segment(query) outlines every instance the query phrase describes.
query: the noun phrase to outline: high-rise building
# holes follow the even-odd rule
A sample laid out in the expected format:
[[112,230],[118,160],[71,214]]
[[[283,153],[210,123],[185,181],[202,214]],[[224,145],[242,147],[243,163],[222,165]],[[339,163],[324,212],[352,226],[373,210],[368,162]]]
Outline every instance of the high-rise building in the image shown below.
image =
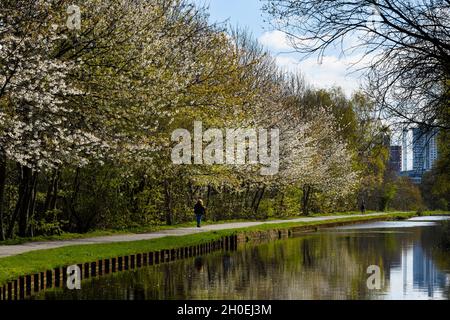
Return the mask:
[[402,169],[402,146],[390,146],[389,163],[389,169],[394,172],[399,173]]
[[402,133],[402,170],[400,171],[407,171],[408,169],[408,133],[409,131],[405,129]]
[[402,169],[402,147],[400,146],[390,146],[389,151],[389,169],[392,171],[396,172],[400,172]]
[[425,131],[420,128],[413,128],[413,169],[416,173],[420,174],[431,169],[438,156],[437,143],[437,130]]
[[409,169],[407,164],[408,156],[408,149],[409,139],[408,137],[410,130],[403,130],[402,141],[402,168],[401,175],[410,177],[414,183],[420,183],[424,172],[431,170],[438,156],[438,150],[437,141],[438,129],[428,130],[424,130],[421,128],[412,128],[412,170]]

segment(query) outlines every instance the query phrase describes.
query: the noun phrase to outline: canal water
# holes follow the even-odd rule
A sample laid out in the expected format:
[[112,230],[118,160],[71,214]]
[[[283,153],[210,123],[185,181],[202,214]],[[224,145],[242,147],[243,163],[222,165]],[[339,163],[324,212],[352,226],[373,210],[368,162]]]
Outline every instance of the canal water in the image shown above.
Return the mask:
[[81,290],[56,289],[42,292],[32,299],[255,299],[450,299],[450,220],[446,217],[419,217],[404,221],[374,222],[328,229],[317,232],[299,235],[291,238],[256,244],[246,244],[231,252],[218,252],[166,264],[146,267],[136,270],[123,272],[83,281]]

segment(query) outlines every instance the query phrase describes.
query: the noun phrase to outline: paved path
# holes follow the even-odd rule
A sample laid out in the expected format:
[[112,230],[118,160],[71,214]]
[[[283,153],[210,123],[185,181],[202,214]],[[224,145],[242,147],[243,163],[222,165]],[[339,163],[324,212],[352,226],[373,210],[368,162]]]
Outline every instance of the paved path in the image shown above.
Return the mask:
[[177,228],[148,233],[134,234],[127,234],[95,237],[80,239],[53,241],[46,241],[32,242],[15,245],[0,245],[0,258],[37,250],[49,249],[74,245],[95,244],[121,242],[135,241],[159,238],[167,236],[181,236],[185,235],[218,230],[223,230],[237,228],[242,228],[266,224],[271,224],[293,222],[301,222],[322,221],[352,217],[362,217],[383,215],[386,213],[371,213],[373,214],[355,215],[325,216],[319,217],[307,217],[284,220],[275,220],[255,222],[240,222],[206,225],[200,228],[193,227]]

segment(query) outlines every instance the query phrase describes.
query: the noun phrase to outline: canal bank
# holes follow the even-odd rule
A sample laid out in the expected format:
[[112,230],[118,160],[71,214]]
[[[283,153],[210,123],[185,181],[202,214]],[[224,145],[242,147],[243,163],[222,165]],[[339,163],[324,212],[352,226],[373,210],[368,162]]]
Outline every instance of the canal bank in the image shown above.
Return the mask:
[[104,274],[137,268],[150,264],[159,264],[220,250],[232,250],[240,243],[263,239],[275,239],[289,236],[299,232],[308,232],[341,225],[372,221],[399,219],[405,219],[413,216],[413,213],[390,213],[362,216],[352,216],[335,219],[330,217],[326,220],[303,222],[266,223],[245,228],[212,231],[182,236],[171,236],[148,240],[127,242],[80,245],[25,253],[20,255],[0,259],[1,295],[2,299],[19,299],[49,287],[58,287],[65,284],[66,270],[68,266],[76,264],[81,268],[84,278],[100,276]]

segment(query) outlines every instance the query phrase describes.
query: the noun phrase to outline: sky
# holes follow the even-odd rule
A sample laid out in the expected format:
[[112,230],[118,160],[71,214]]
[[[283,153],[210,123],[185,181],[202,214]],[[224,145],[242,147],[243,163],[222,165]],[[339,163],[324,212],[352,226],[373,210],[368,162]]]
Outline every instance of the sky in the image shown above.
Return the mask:
[[267,49],[271,52],[279,66],[284,69],[293,71],[300,70],[307,82],[317,88],[329,88],[335,86],[340,86],[348,96],[360,87],[362,79],[360,73],[351,68],[352,63],[360,60],[361,56],[357,53],[343,56],[340,50],[329,50],[325,55],[320,64],[317,56],[312,56],[306,58],[297,53],[293,52],[283,32],[271,28],[269,23],[264,21],[264,14],[261,9],[264,3],[259,0],[190,0],[197,4],[203,4],[209,7],[210,20],[212,23],[219,22],[225,22],[234,27],[238,26],[246,29],[251,32],[256,39]]

